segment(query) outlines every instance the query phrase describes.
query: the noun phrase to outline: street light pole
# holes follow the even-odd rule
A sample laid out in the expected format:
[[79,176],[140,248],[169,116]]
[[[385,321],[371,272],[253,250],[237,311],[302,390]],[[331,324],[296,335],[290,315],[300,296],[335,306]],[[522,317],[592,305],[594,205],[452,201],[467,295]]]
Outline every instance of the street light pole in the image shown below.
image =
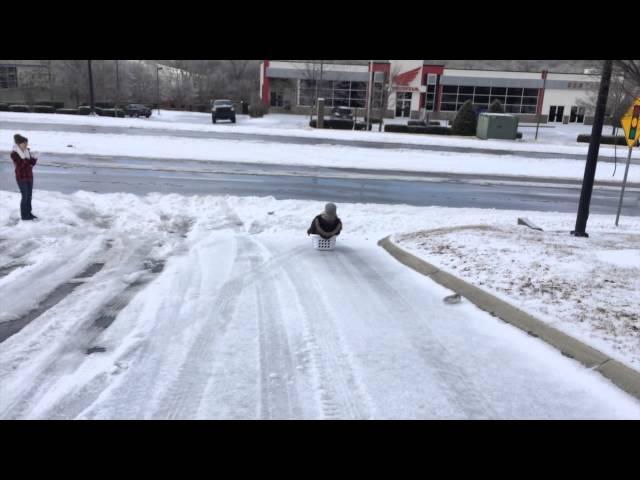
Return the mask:
[[159,71],[162,70],[162,66],[161,68],[158,64],[157,67],[157,112],[159,116],[160,114],[160,95],[159,76]]
[[90,113],[91,115],[95,115],[94,97],[94,88],[93,84],[92,67],[91,60],[88,60],[88,70],[89,78],[90,100]]
[[54,102],[53,101],[53,94],[52,81],[51,64],[51,60],[47,60],[48,76],[48,81],[50,101]]
[[116,84],[116,109],[118,108],[119,104],[119,71],[118,60],[115,60],[115,64]]
[[366,131],[370,131],[371,121],[371,106],[373,94],[373,63],[370,59],[369,64],[369,86],[367,94],[368,94],[367,103],[367,112]]
[[589,214],[589,209],[597,165],[597,161],[609,89],[612,70],[612,60],[605,60],[603,67],[594,119],[582,186],[575,228],[571,233],[575,237],[589,237],[585,230]]
[[538,131],[540,123],[540,118],[543,107],[544,97],[546,90],[546,83],[548,72],[549,71],[545,69],[542,73],[543,75],[543,85],[542,90],[541,103],[539,107],[539,112],[537,116],[537,123],[536,127],[535,140],[537,140],[538,136]]

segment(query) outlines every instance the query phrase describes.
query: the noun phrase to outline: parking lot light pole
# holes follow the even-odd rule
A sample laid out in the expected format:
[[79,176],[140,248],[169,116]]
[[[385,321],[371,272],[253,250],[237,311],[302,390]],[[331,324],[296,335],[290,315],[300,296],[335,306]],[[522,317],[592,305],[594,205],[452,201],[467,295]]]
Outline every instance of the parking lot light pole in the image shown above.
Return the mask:
[[95,116],[94,95],[93,79],[92,72],[92,67],[91,60],[88,60],[88,73],[89,79],[90,101],[90,114]]
[[162,70],[162,66],[161,68],[158,64],[157,67],[157,105],[158,115],[160,115],[160,92],[159,87],[160,89],[159,78],[159,71]]
[[537,116],[537,120],[535,136],[535,140],[537,141],[538,137],[538,133],[540,122],[540,117],[541,117],[544,100],[544,97],[546,89],[546,83],[548,72],[549,71],[545,69],[542,73],[543,81],[542,93],[541,98],[541,103],[539,107],[539,112]]
[[119,69],[118,60],[115,60],[115,67],[116,87],[116,103],[115,108],[117,109],[119,106],[120,95],[119,78]]
[[371,59],[369,62],[369,78],[367,94],[367,113],[366,130],[369,131],[371,127],[371,106],[373,95],[373,83],[374,77],[373,66],[373,62]]

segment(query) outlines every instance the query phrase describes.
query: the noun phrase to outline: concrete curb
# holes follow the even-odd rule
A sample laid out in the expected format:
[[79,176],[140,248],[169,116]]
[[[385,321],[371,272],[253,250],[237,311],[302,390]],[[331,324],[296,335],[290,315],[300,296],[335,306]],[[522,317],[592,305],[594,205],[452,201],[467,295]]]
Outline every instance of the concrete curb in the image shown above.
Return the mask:
[[388,235],[377,243],[401,263],[430,278],[437,283],[459,294],[483,310],[524,331],[530,335],[539,338],[557,349],[564,355],[576,360],[588,368],[597,371],[627,393],[640,400],[640,373],[612,359],[603,353],[546,324],[540,320],[485,291],[468,283],[405,251],[392,242]]

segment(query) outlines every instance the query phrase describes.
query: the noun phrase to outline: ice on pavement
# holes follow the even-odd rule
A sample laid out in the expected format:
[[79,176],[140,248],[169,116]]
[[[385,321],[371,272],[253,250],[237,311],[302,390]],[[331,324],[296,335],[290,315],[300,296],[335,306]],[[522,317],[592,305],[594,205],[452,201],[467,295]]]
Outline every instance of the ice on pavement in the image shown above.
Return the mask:
[[[51,289],[77,275],[88,263],[103,262],[104,267],[49,310],[0,344],[0,419],[230,418],[389,419],[543,418],[640,418],[640,403],[600,376],[539,341],[464,302],[448,306],[441,300],[451,292],[398,263],[375,243],[390,233],[414,231],[454,223],[513,222],[516,212],[380,205],[338,204],[345,228],[333,252],[316,252],[305,234],[309,221],[322,209],[323,203],[268,198],[158,195],[35,192],[34,211],[41,219],[34,223],[18,221],[19,194],[0,190],[0,267],[21,264],[0,278],[0,322],[12,321],[39,303]],[[107,329],[97,328],[96,319],[110,310],[116,317]],[[106,349],[86,356],[92,346]],[[605,223],[594,214],[589,222]]]

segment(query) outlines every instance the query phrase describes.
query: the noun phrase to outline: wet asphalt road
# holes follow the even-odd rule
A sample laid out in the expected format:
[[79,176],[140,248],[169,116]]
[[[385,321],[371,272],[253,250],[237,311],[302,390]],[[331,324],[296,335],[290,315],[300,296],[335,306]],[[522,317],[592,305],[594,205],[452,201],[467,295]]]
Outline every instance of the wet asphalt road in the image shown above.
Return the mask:
[[[278,199],[297,199],[359,203],[404,204],[419,206],[469,207],[519,210],[576,212],[581,187],[577,184],[506,183],[474,176],[429,176],[401,179],[370,175],[341,178],[317,169],[313,172],[301,172],[299,167],[274,166],[273,172],[269,173],[269,165],[260,165],[261,173],[255,173],[249,167],[242,173],[243,164],[234,164],[235,172],[149,170],[144,167],[134,168],[71,166],[39,166],[35,180],[35,196],[38,189],[70,193],[80,190],[102,193],[124,192],[144,195],[153,192],[198,195],[272,196]],[[590,212],[615,215],[619,194],[619,189],[595,186]],[[640,216],[640,188],[629,188],[625,195],[623,215]],[[7,172],[3,172],[0,188],[12,191],[17,189]]]

